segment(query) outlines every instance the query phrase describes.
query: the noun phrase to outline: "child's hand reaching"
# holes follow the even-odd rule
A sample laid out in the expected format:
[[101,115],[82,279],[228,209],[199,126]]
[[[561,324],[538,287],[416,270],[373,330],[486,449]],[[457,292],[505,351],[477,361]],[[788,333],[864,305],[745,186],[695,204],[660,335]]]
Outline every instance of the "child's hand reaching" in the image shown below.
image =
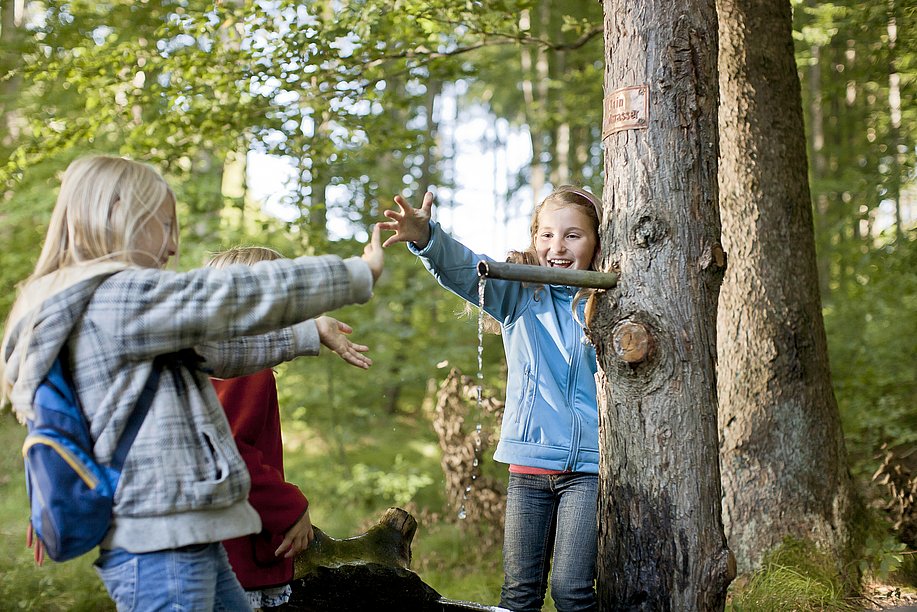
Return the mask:
[[394,235],[389,237],[382,246],[387,247],[398,242],[413,242],[417,248],[422,249],[427,246],[430,238],[429,224],[434,197],[431,192],[426,192],[420,209],[412,208],[402,196],[397,195],[393,198],[401,211],[392,209],[384,211],[383,214],[392,221],[378,223],[377,227],[389,231],[395,231]]
[[349,325],[327,316],[319,316],[315,321],[321,344],[325,346],[337,354],[345,361],[357,367],[368,369],[372,364],[372,360],[366,356],[362,354],[369,350],[367,346],[354,343],[346,336],[354,331]]
[[314,538],[314,531],[311,521],[308,508],[299,520],[284,534],[284,538],[277,550],[275,552],[275,556],[283,555],[285,558],[289,558],[303,551],[307,548]]
[[370,241],[364,248],[361,258],[369,266],[373,276],[373,283],[377,281],[383,270],[384,260],[384,256],[381,241],[380,224],[376,224],[372,230]]

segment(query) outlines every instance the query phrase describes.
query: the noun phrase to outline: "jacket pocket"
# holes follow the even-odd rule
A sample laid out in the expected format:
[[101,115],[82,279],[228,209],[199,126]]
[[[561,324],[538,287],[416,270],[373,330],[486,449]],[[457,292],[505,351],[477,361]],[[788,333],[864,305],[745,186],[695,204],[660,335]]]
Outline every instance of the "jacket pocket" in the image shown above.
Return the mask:
[[212,493],[215,487],[227,480],[230,473],[230,463],[226,454],[225,441],[222,441],[211,426],[205,426],[200,429],[198,437],[200,446],[201,462],[200,481],[195,485],[198,495]]
[[524,373],[522,384],[522,390],[519,399],[518,409],[516,412],[516,423],[522,425],[523,437],[526,434],[531,417],[536,393],[535,382],[531,366],[526,366]]

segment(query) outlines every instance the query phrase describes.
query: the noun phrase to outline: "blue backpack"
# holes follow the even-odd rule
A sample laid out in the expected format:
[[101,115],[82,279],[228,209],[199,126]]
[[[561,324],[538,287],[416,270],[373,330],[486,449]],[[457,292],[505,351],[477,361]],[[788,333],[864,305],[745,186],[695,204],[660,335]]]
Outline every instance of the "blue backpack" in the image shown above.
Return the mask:
[[31,547],[33,530],[40,541],[35,547],[35,560],[41,565],[44,550],[54,561],[66,561],[90,551],[101,542],[110,526],[115,493],[124,461],[146,415],[158,386],[161,364],[158,358],[120,439],[110,464],[104,466],[94,458],[88,423],[80,407],[63,355],[59,354],[45,380],[38,387],[33,402],[34,418],[27,421],[28,432],[22,449],[25,466],[26,485],[31,507],[28,542]]

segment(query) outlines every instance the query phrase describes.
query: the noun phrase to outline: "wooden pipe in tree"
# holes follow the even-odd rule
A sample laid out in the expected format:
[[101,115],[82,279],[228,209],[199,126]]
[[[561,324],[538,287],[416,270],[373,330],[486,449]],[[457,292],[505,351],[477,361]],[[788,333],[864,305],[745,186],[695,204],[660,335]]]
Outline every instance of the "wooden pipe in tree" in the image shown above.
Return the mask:
[[480,261],[477,265],[477,273],[481,277],[513,281],[526,282],[534,284],[561,285],[599,289],[609,289],[616,286],[618,277],[616,273],[609,273],[586,270],[578,270],[502,262]]

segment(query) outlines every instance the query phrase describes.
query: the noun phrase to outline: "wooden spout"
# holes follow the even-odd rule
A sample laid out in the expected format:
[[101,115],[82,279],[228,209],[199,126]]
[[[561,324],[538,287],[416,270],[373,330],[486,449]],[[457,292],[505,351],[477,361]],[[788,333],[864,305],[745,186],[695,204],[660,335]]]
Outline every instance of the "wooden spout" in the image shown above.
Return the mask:
[[482,260],[477,264],[477,272],[481,277],[546,285],[560,285],[601,289],[609,289],[616,286],[618,277],[616,273],[606,273],[587,270],[577,270],[501,262],[486,261]]

